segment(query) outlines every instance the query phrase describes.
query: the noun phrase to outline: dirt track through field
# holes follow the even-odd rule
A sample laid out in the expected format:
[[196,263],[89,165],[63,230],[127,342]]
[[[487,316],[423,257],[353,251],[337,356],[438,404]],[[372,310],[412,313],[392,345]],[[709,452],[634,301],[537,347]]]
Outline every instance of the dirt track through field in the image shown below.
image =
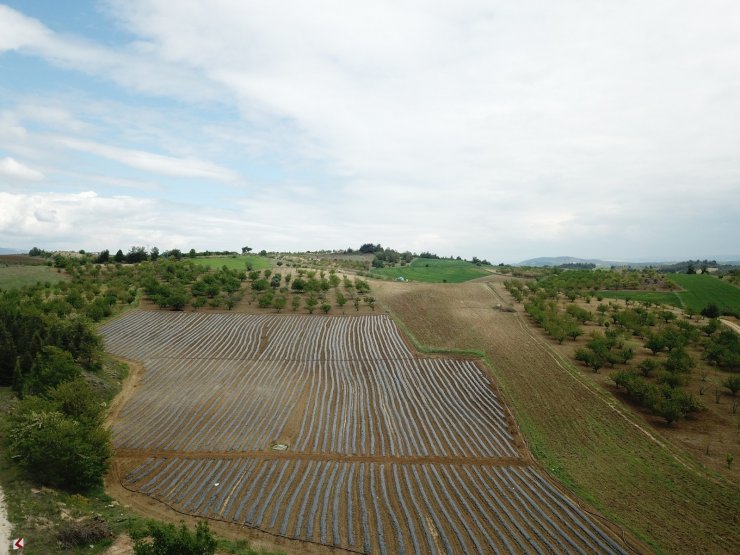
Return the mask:
[[[116,450],[114,476],[124,491],[150,499],[175,512],[253,531],[261,540],[271,536],[282,550],[289,540],[314,552],[336,549],[365,553],[456,553],[525,552],[624,553],[630,545],[566,496],[532,462],[517,427],[489,375],[474,360],[417,357],[408,347],[391,320],[385,316],[335,317],[275,315],[212,315],[133,311],[105,325],[102,330],[109,352],[143,362],[125,385],[123,399],[113,408],[111,422]],[[275,443],[285,443],[287,451],[273,451]]]

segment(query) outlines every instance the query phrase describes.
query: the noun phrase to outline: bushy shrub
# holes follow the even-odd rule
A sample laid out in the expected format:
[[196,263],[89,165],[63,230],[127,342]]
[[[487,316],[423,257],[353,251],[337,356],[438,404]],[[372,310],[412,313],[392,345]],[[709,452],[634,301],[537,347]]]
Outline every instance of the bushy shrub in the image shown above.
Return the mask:
[[183,522],[179,528],[171,524],[150,522],[147,527],[146,536],[135,538],[134,549],[134,555],[214,555],[217,543],[207,523],[198,522],[194,535]]
[[93,392],[83,379],[64,383],[47,392],[44,398],[33,396],[25,398],[11,415],[6,440],[6,449],[8,457],[27,473],[32,480],[40,484],[55,486],[74,491],[84,491],[101,484],[111,456],[110,433],[102,427],[103,411],[100,397]]

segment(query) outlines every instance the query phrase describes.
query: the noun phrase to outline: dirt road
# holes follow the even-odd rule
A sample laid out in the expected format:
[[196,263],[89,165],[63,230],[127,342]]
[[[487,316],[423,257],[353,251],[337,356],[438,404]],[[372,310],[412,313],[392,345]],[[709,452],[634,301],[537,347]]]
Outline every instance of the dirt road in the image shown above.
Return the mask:
[[1,488],[0,491],[0,555],[6,555],[9,553],[11,537],[10,538],[11,529],[11,525],[7,519],[7,516],[4,499],[4,494]]

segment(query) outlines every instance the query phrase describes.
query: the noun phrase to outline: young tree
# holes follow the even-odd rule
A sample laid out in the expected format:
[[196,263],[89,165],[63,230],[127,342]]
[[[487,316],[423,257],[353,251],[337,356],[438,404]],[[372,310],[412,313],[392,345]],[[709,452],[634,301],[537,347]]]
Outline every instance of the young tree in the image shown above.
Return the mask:
[[294,312],[297,311],[300,305],[300,297],[293,295],[291,301],[291,305]]
[[273,302],[274,296],[272,291],[267,291],[261,295],[258,299],[258,306],[261,308],[267,308],[271,307]]
[[722,382],[723,386],[729,390],[734,397],[740,389],[740,376],[736,375],[728,377]]
[[331,309],[331,305],[329,302],[325,301],[321,304],[321,308],[322,310],[326,315]]
[[166,297],[167,306],[177,311],[181,311],[188,303],[191,297],[184,287],[175,287],[170,290]]
[[666,368],[669,372],[682,373],[689,373],[695,366],[695,362],[691,356],[682,348],[678,347],[670,352],[664,364]]
[[655,360],[651,359],[645,359],[639,363],[638,367],[644,376],[648,377],[658,368],[658,364]]
[[310,315],[311,314],[312,314],[316,307],[318,303],[318,299],[315,296],[311,295],[305,299],[304,303]]
[[114,256],[114,260],[116,263],[120,263],[124,261],[124,255],[121,249],[119,249]]
[[266,290],[269,286],[269,282],[266,279],[262,278],[263,279],[258,279],[252,282],[251,286],[253,290],[258,291],[262,291]]
[[659,416],[665,419],[667,424],[670,425],[675,421],[684,416],[684,413],[680,405],[676,400],[669,398],[660,398],[653,408],[653,411]]
[[656,334],[650,334],[645,343],[645,347],[652,351],[653,355],[656,355],[660,351],[662,351],[665,347],[665,343],[662,337]]
[[280,313],[283,308],[285,308],[287,301],[286,297],[282,295],[278,295],[273,298],[272,304],[274,308],[275,308],[277,313]]
[[576,341],[579,336],[583,335],[583,330],[577,325],[571,325],[567,327],[567,335],[574,341]]

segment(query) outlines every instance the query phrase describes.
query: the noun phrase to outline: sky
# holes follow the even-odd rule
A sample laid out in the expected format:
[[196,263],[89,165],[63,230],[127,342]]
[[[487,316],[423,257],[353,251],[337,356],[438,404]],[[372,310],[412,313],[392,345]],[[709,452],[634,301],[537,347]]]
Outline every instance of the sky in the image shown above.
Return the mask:
[[740,6],[736,0],[534,0],[374,1],[130,0],[0,1],[0,247],[99,251],[137,246],[206,250],[240,250],[241,246],[278,251],[355,248],[366,242],[407,250],[509,262],[540,256],[570,256],[632,261],[740,255]]

